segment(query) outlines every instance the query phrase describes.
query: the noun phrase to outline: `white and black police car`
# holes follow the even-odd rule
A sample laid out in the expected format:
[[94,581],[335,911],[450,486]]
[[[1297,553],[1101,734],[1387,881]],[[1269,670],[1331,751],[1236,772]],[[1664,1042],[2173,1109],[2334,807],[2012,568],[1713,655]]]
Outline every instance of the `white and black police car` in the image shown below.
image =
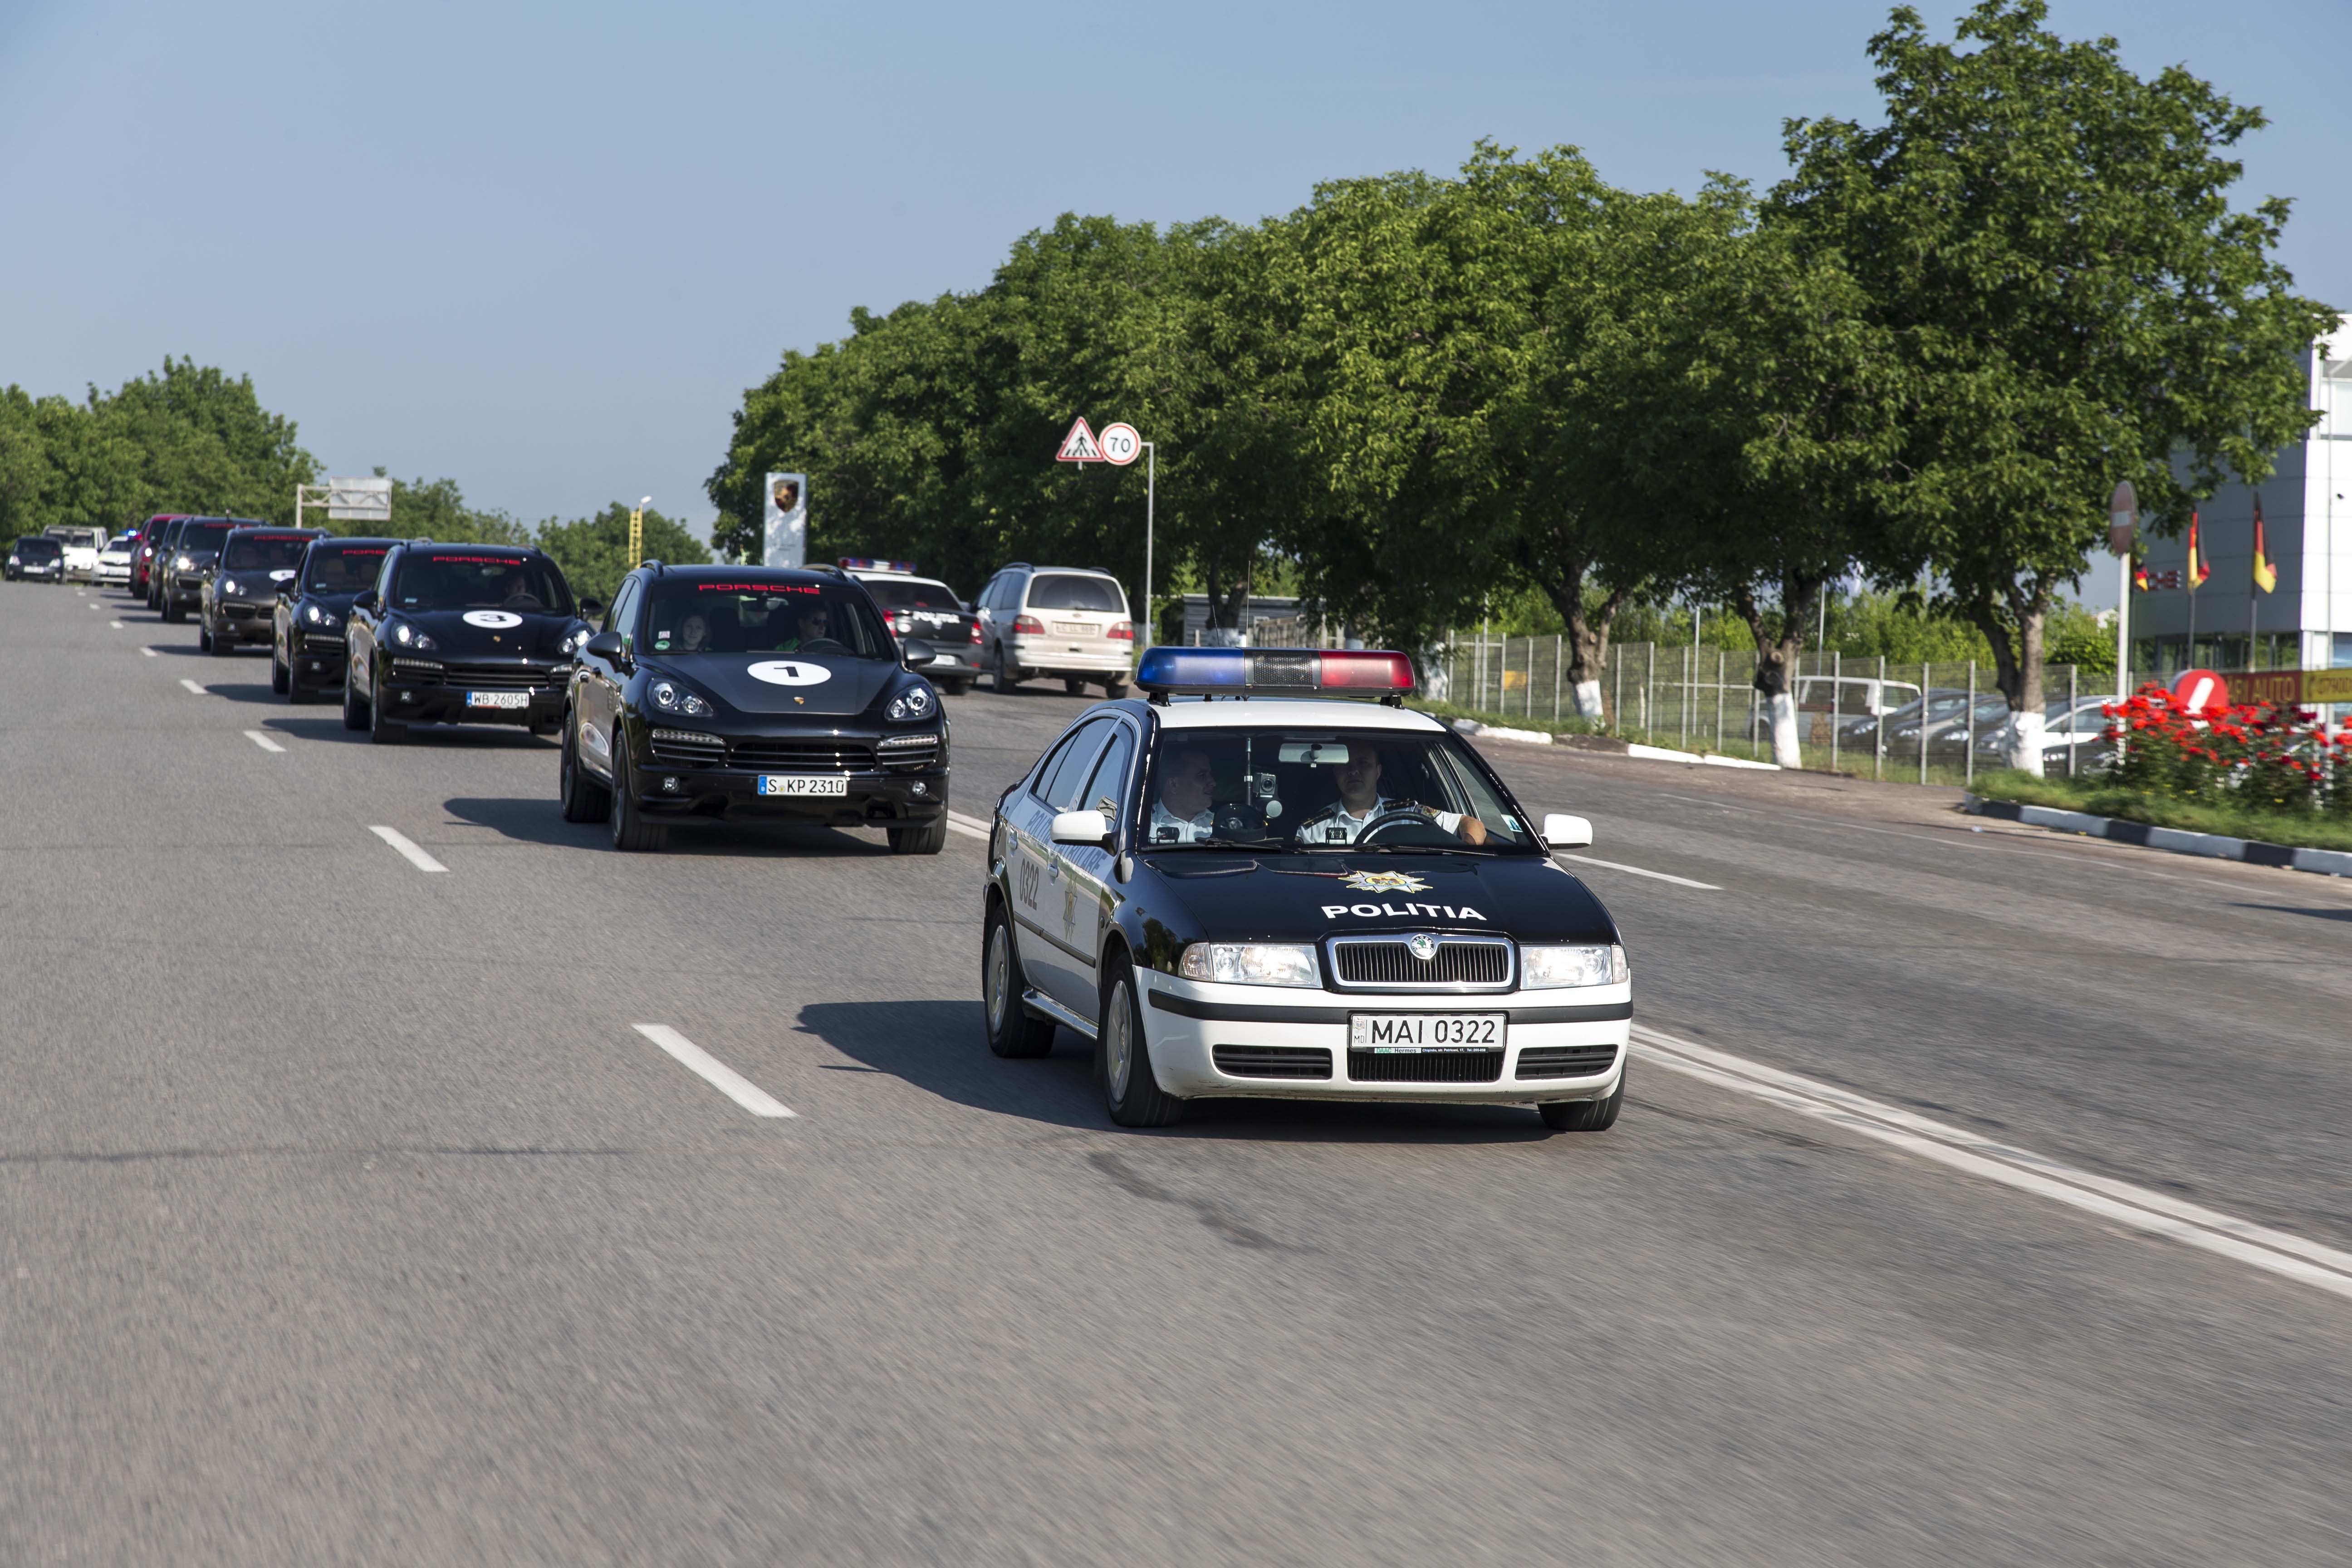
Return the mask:
[[1129,1126],[1167,1125],[1192,1098],[1243,1096],[1529,1105],[1553,1129],[1599,1131],[1613,1124],[1623,1100],[1632,1000],[1628,959],[1609,911],[1549,851],[1591,843],[1589,822],[1556,814],[1537,826],[1474,749],[1433,718],[1402,708],[1413,669],[1399,652],[1161,647],[1144,655],[1135,680],[1149,698],[1102,703],[1083,713],[997,803],[983,910],[982,975],[988,1041],[1000,1057],[1045,1055],[1058,1026],[1097,1042],[1097,1078],[1112,1121]]

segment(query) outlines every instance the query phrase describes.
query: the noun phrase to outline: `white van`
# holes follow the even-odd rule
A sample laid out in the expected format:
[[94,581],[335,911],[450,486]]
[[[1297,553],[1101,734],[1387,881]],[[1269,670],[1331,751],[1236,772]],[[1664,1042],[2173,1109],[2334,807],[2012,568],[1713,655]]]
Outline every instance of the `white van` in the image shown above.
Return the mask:
[[99,554],[107,541],[104,530],[59,524],[45,531],[47,535],[58,540],[63,547],[65,578],[89,581],[94,577]]

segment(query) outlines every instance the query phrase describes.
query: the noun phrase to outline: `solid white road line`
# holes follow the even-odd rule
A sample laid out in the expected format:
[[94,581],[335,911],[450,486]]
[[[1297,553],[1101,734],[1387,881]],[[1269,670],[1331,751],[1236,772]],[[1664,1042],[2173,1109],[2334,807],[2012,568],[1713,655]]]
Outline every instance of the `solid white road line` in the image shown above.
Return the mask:
[[420,870],[427,872],[446,872],[448,868],[411,840],[390,826],[372,826],[370,830]]
[[286,748],[260,731],[249,730],[242,732],[258,747],[268,752],[283,753]]
[[2296,1236],[2260,1226],[2148,1189],[2099,1175],[1827,1085],[1636,1025],[1633,1043],[1644,1058],[1663,1067],[1823,1120],[1961,1171],[2083,1210],[2352,1299],[2352,1255]]
[[209,695],[206,688],[191,679],[182,678],[179,683],[191,693],[199,696]]
[[951,810],[945,813],[949,828],[952,831],[985,841],[992,837],[990,824]]
[[140,650],[143,656],[152,658],[158,657],[157,650],[150,647],[142,647]]
[[772,1118],[795,1118],[795,1112],[694,1044],[677,1030],[662,1024],[635,1024],[632,1027],[755,1116]]
[[1562,851],[1553,851],[1558,858],[1608,868],[1704,890],[1724,890],[1719,886],[1591,857]]

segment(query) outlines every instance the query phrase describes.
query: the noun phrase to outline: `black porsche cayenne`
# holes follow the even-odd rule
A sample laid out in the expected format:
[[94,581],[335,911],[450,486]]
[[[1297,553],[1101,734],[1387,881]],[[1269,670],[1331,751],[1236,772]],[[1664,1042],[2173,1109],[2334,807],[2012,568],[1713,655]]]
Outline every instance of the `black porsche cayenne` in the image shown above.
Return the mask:
[[566,684],[575,654],[590,634],[560,567],[538,550],[473,544],[447,545],[410,540],[388,551],[376,585],[353,598],[347,623],[342,716],[347,729],[366,730],[379,744],[403,742],[412,725],[426,723],[489,723],[529,726],[536,733],[553,734],[563,711]]
[[660,848],[670,819],[778,816],[834,825],[885,827],[894,853],[937,854],[947,834],[948,732],[937,691],[914,670],[934,651],[917,638],[898,644],[864,586],[838,571],[726,566],[668,568],[651,563],[623,580],[604,630],[586,641],[572,680],[562,734],[561,792],[568,821],[609,821],[614,846],[626,849]]

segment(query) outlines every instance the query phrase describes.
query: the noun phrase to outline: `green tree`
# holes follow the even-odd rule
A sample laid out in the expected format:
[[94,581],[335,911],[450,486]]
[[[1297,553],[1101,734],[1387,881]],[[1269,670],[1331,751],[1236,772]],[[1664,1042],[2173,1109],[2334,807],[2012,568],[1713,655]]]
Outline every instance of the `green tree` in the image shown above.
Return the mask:
[[[608,604],[622,579],[637,563],[627,559],[629,518],[632,508],[616,500],[591,517],[562,521],[550,519],[539,524],[534,542],[562,568],[576,596],[593,597]],[[642,521],[642,558],[675,564],[702,564],[710,563],[711,552],[682,524],[648,507]]]
[[2127,477],[2163,531],[2176,529],[2228,472],[2257,481],[2313,418],[2297,355],[2334,320],[2272,258],[2289,209],[2276,197],[2236,212],[2227,197],[2242,167],[2221,152],[2266,121],[2177,66],[2144,80],[2123,68],[2114,38],[2072,43],[2045,29],[2042,0],[1984,0],[1960,19],[1952,44],[1931,41],[1914,9],[1899,6],[1870,46],[1888,117],[1879,127],[1832,119],[1790,122],[1786,143],[1796,170],[1773,195],[1775,217],[1850,268],[1908,375],[1900,482],[1886,500],[1916,553],[1934,562],[1946,601],[1986,634],[2000,687],[2016,717],[2012,765],[2039,770],[2046,621],[2060,587],[2079,578],[2105,528],[2106,497]]

